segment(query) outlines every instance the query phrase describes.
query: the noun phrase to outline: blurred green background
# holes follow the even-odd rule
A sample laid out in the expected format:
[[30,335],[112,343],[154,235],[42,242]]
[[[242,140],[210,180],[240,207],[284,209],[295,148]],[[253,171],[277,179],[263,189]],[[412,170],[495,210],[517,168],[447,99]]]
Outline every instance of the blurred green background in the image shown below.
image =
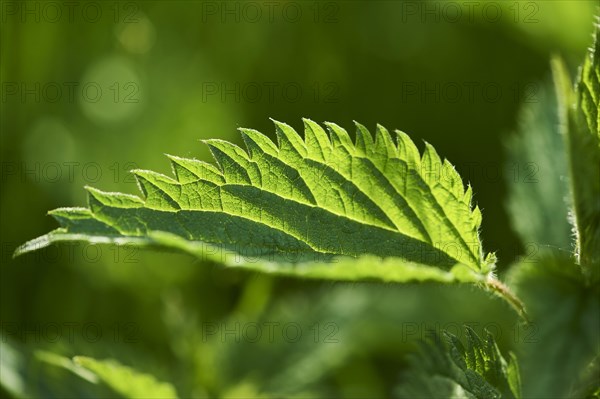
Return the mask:
[[[404,356],[429,329],[454,328],[465,322],[497,329],[502,350],[511,349],[524,335],[514,314],[504,304],[470,288],[305,282],[227,270],[180,255],[141,252],[128,248],[63,245],[12,260],[12,253],[17,246],[58,226],[45,212],[56,207],[85,205],[85,185],[134,193],[138,190],[128,169],[141,168],[170,173],[165,153],[210,160],[209,151],[198,139],[221,138],[242,144],[236,127],[252,127],[274,137],[271,117],[301,129],[301,117],[335,122],[351,130],[354,119],[373,129],[376,123],[409,133],[420,146],[425,139],[453,163],[475,192],[475,199],[483,212],[482,238],[487,251],[498,251],[500,273],[525,250],[511,227],[506,206],[508,179],[524,180],[528,175],[523,163],[508,163],[503,145],[517,126],[520,105],[537,102],[549,75],[549,55],[561,54],[574,72],[590,43],[596,0],[490,2],[315,1],[227,2],[195,1],[101,2],[1,2],[1,236],[2,252],[0,308],[3,336],[24,352],[28,390],[65,397],[94,396],[92,387],[71,380],[65,373],[34,362],[29,351],[40,348],[69,356],[81,354],[113,359],[175,383],[182,397],[255,397],[267,393],[386,398],[405,365]],[[249,323],[276,323],[284,327],[296,323],[303,335],[295,343],[276,326],[274,339],[253,343],[244,332]],[[543,171],[537,171],[536,180],[545,179]]]

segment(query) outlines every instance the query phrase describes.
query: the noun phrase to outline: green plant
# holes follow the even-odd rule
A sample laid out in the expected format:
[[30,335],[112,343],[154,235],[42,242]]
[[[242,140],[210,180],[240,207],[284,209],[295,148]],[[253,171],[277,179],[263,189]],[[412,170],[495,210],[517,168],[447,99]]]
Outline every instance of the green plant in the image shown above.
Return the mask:
[[[88,188],[88,208],[61,208],[50,212],[62,227],[17,248],[16,256],[61,241],[123,244],[180,251],[229,266],[282,275],[342,281],[425,282],[474,284],[506,300],[524,319],[535,324],[540,331],[540,341],[527,347],[522,381],[514,354],[506,362],[489,333],[483,341],[468,328],[466,346],[449,333],[444,344],[439,336],[411,361],[411,370],[395,392],[399,397],[448,396],[475,398],[541,396],[599,397],[600,393],[597,361],[600,306],[600,83],[600,30],[597,26],[595,45],[583,65],[574,91],[561,61],[554,61],[559,116],[568,155],[572,221],[575,234],[574,253],[568,256],[543,253],[539,262],[514,264],[506,286],[495,274],[495,254],[485,254],[478,234],[482,212],[471,204],[471,187],[464,188],[461,178],[449,162],[440,158],[429,143],[421,155],[407,134],[397,131],[396,142],[385,128],[378,126],[374,136],[358,123],[355,143],[344,129],[328,122],[328,133],[318,124],[305,119],[304,140],[288,125],[275,121],[278,145],[257,131],[241,128],[247,151],[225,141],[206,140],[219,167],[197,160],[169,156],[176,178],[144,170],[134,170],[143,197]],[[48,356],[44,359],[94,381],[103,381],[109,388],[127,397],[135,397],[147,390],[161,389],[165,396],[176,396],[173,388],[110,361],[97,361],[87,358],[65,359]],[[524,238],[544,242],[542,227],[522,231]],[[137,384],[125,384],[123,379],[134,379]]]

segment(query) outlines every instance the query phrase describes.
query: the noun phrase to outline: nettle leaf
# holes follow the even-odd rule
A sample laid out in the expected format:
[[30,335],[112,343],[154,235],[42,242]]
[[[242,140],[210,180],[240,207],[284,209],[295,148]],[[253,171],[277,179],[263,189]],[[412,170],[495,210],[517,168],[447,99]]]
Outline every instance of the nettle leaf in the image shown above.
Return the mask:
[[88,208],[61,208],[50,212],[63,227],[17,248],[16,255],[59,241],[83,240],[92,242],[164,247],[183,251],[228,265],[281,274],[341,280],[373,279],[396,282],[421,280],[452,281],[482,281],[491,276],[495,257],[491,254],[484,258],[478,232],[481,222],[481,213],[478,207],[472,207],[472,188],[465,189],[458,173],[448,161],[440,158],[432,146],[426,143],[422,155],[405,132],[396,131],[396,141],[383,126],[377,126],[374,138],[364,126],[357,124],[356,141],[352,141],[347,131],[332,123],[326,123],[327,131],[311,120],[304,120],[304,139],[288,125],[275,121],[278,144],[256,130],[240,129],[247,150],[222,140],[205,140],[216,161],[216,166],[198,160],[170,156],[174,178],[147,170],[133,170],[143,196],[104,192],[88,187]]
[[514,171],[505,175],[509,190],[507,202],[511,224],[520,237],[524,246],[539,245],[544,249],[561,250],[570,253],[574,247],[572,240],[572,227],[569,223],[569,205],[566,201],[569,195],[568,168],[565,144],[563,138],[560,134],[555,92],[551,86],[543,84],[537,94],[539,101],[524,104],[519,113],[518,134],[513,135],[507,142],[507,169]]
[[579,384],[581,373],[600,351],[600,285],[587,283],[581,267],[568,257],[545,254],[538,259],[517,264],[512,267],[508,279],[511,286],[526,305],[531,322],[523,339],[519,358],[523,366],[523,380],[529,382],[524,386],[526,397],[579,397],[569,395],[569,391],[582,388]]
[[568,76],[563,65],[555,62],[555,73],[557,80],[559,93],[562,98],[561,114],[569,151],[573,204],[577,237],[577,250],[579,260],[593,281],[600,282],[600,212],[600,111],[600,25],[596,25],[595,43],[590,50],[581,68],[576,87],[575,93],[571,92]]
[[410,358],[410,369],[404,377],[404,382],[396,389],[395,396],[401,398],[425,398],[440,397],[489,399],[494,398],[508,399],[521,397],[520,378],[519,369],[515,358],[511,353],[509,361],[504,359],[491,334],[487,330],[484,341],[469,327],[465,327],[466,339],[466,346],[459,338],[449,332],[444,332],[444,339],[437,334],[428,344],[422,345],[420,353]]
[[596,23],[595,40],[586,57],[582,67],[577,86],[578,92],[578,105],[585,117],[586,124],[590,133],[595,139],[600,141],[600,23]]
[[36,354],[39,359],[49,364],[68,370],[81,379],[93,384],[102,384],[122,398],[131,398],[148,399],[152,398],[169,399],[175,399],[178,397],[175,389],[171,384],[156,380],[154,376],[137,371],[129,367],[123,365],[113,359],[103,360],[99,360],[88,357],[81,356],[77,356],[72,359],[51,353],[41,351]]

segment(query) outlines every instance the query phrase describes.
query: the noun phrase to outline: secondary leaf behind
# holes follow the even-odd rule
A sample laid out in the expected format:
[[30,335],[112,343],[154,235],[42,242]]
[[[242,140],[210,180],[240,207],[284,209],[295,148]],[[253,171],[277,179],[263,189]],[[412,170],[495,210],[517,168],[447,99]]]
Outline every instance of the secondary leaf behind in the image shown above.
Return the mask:
[[571,171],[571,182],[574,212],[577,237],[577,253],[580,262],[584,267],[589,277],[596,282],[600,281],[600,211],[600,132],[599,128],[600,88],[600,25],[596,25],[595,42],[587,55],[580,72],[574,94],[570,88],[569,79],[564,67],[561,63],[555,61],[554,66],[559,96],[561,100],[560,111],[567,141]]
[[396,397],[403,398],[450,397],[454,398],[485,399],[499,398],[508,399],[521,398],[520,376],[516,358],[511,355],[509,362],[505,360],[499,350],[492,335],[487,331],[485,339],[481,339],[470,327],[465,327],[466,339],[466,345],[455,335],[445,332],[445,340],[439,336],[435,336],[428,345],[422,345],[420,354],[411,358],[409,371],[404,377],[404,382],[395,390]]

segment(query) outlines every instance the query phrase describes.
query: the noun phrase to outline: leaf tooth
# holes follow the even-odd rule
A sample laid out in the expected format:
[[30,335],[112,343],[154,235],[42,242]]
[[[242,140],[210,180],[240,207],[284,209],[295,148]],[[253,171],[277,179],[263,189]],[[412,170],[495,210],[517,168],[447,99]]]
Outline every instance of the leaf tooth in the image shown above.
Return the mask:
[[368,155],[370,151],[372,151],[374,144],[372,135],[368,129],[363,125],[354,120],[356,128],[356,144],[355,146],[358,152],[362,153],[364,155]]
[[255,158],[263,153],[265,153],[278,158],[278,149],[269,137],[258,131],[253,129],[239,128],[239,130],[246,145],[251,158]]
[[[142,199],[137,196],[133,195],[115,192],[105,192],[89,186],[84,187],[88,194],[88,200],[93,198],[99,203],[105,206],[120,208],[138,208],[143,207],[144,203]],[[94,212],[93,208],[91,212]]]
[[490,271],[493,271],[497,262],[497,257],[495,252],[489,252],[485,257],[484,263],[488,266]]
[[134,169],[130,171],[133,175],[138,176],[145,178],[155,185],[163,187],[163,186],[169,189],[180,186],[179,182],[171,177],[154,171],[141,169]]
[[482,216],[480,208],[477,206],[476,205],[472,212],[472,217],[474,230],[478,230],[481,224],[482,218]]
[[48,215],[62,217],[71,219],[92,217],[93,215],[89,208],[81,207],[61,207],[48,211]]
[[308,153],[309,156],[321,161],[327,161],[332,150],[332,145],[325,130],[317,123],[309,119],[303,119],[305,130],[305,137]]
[[[121,193],[107,192],[102,191],[89,186],[84,187],[88,193],[87,200],[89,208],[94,216],[94,218],[104,222],[104,216],[107,212],[106,208],[116,208],[120,209],[127,208],[142,208],[144,204],[142,199],[136,196]],[[121,230],[116,226],[114,227],[118,230]]]
[[419,151],[411,138],[405,133],[399,130],[395,130],[398,142],[398,150],[400,159],[405,160],[409,167],[409,168],[418,169],[421,163],[421,157]]
[[425,149],[421,161],[421,165],[420,172],[422,177],[429,185],[433,186],[441,183],[441,174],[442,162],[434,147],[432,145],[425,141]]
[[146,170],[132,170],[136,178],[139,187],[145,196],[145,207],[156,208],[163,210],[180,210],[181,206],[178,201],[181,195],[181,186],[177,181],[159,173]]
[[355,153],[354,146],[351,139],[346,130],[342,128],[338,125],[334,123],[330,122],[324,122],[328,130],[330,138],[334,148],[342,148],[348,153],[352,155]]
[[82,232],[85,234],[110,235],[119,234],[118,230],[96,217],[89,208],[84,208],[74,207],[72,208],[58,208],[48,212],[48,214],[58,221],[62,227],[66,229],[70,233],[77,233]]
[[485,367],[485,371],[489,370],[493,372],[496,378],[501,377],[502,367],[501,355],[498,347],[491,333],[486,329],[485,332],[485,349],[481,352],[488,355],[483,357],[486,361]]
[[451,348],[450,354],[452,358],[457,365],[462,368],[466,368],[467,366],[464,356],[465,356],[466,350],[463,344],[458,337],[451,333],[444,331],[444,334],[450,345],[450,350]]
[[468,326],[465,326],[466,336],[466,344],[467,342],[465,353],[465,360],[468,368],[472,370],[477,370],[478,361],[477,346],[478,341],[475,339],[476,335]]
[[485,348],[484,344],[480,337],[476,334],[472,328],[465,326],[466,333],[468,346],[468,350],[472,356],[470,359],[472,361],[471,368],[481,374],[484,374],[485,370],[486,358],[484,347]]
[[470,184],[468,184],[463,196],[463,202],[470,207],[472,199],[472,188]]
[[199,179],[210,181],[217,184],[221,184],[225,182],[225,180],[218,168],[213,165],[200,160],[189,158],[183,158],[167,154],[165,155],[170,159],[173,172],[179,182],[183,184],[193,182]]
[[68,208],[63,207],[48,211],[48,215],[52,216],[56,220],[60,223],[61,226],[67,228],[71,225],[77,220],[88,219],[93,218],[93,214],[89,208],[77,207]]
[[307,149],[305,143],[297,132],[290,126],[284,123],[271,119],[276,127],[276,133],[278,138],[279,148],[285,151],[291,151],[301,156],[302,157],[306,157],[307,153]]
[[225,179],[226,183],[252,184],[252,180],[248,171],[250,165],[250,161],[246,152],[236,145],[223,140],[215,139],[211,139],[202,141],[208,145],[211,152],[218,164]]
[[447,187],[454,196],[457,199],[461,200],[464,194],[464,186],[462,180],[460,176],[452,164],[445,158],[443,162],[442,169],[441,180],[445,187]]
[[387,129],[378,123],[376,127],[375,142],[375,151],[380,155],[384,155],[388,158],[394,158],[398,157],[398,153],[397,148]]
[[201,141],[208,145],[210,149],[216,148],[226,153],[231,156],[242,159],[249,162],[249,157],[248,153],[238,146],[237,145],[227,141],[219,139],[207,139]]

